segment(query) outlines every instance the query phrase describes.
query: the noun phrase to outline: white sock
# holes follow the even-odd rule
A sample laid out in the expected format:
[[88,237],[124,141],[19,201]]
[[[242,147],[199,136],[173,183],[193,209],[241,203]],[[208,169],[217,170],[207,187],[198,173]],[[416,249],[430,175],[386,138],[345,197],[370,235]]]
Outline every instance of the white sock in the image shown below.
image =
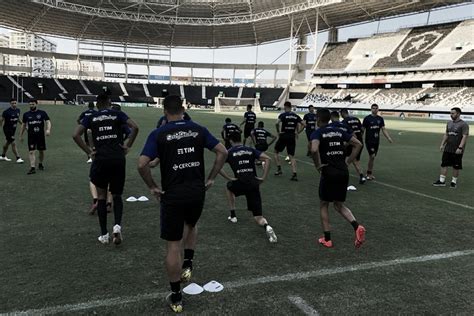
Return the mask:
[[446,176],[442,175],[440,175],[439,180],[439,181],[444,183],[446,179]]
[[452,181],[450,182],[457,184],[457,177],[452,177]]

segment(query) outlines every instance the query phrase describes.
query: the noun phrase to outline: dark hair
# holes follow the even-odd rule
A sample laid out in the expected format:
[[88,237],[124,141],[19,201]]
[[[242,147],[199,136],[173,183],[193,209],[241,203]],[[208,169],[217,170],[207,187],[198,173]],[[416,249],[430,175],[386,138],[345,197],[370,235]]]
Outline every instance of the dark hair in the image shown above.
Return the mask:
[[314,108],[314,106],[313,105],[309,105],[308,108]]
[[226,118],[225,121],[227,123],[231,123],[231,118]]
[[348,110],[346,109],[341,109],[340,112],[342,114],[349,114]]
[[229,140],[235,143],[241,142],[242,140],[241,133],[237,132],[233,132],[228,136]]
[[291,109],[292,106],[291,102],[287,101],[284,103],[284,107],[290,107]]
[[378,104],[375,103],[371,105],[371,108],[375,106],[375,107],[379,108]]
[[110,97],[106,94],[101,94],[97,96],[97,107],[105,107],[109,106],[110,102],[111,102]]
[[339,121],[340,115],[339,117],[339,112],[336,111],[332,111],[330,114],[331,118],[337,118]]
[[10,103],[13,102],[17,102],[17,100],[13,98],[11,100],[10,98]]
[[90,109],[94,108],[95,104],[94,106],[94,102],[89,102],[88,105],[89,110]]
[[121,111],[121,106],[118,104],[112,104],[111,107],[112,109],[117,111]]
[[261,128],[265,127],[264,126],[264,122],[263,121],[259,121],[258,123],[258,127]]
[[38,101],[35,99],[31,99],[30,98],[29,103],[33,103],[38,104]]
[[318,118],[322,123],[326,123],[327,124],[329,122],[331,114],[329,110],[327,109],[318,109],[317,114]]
[[250,107],[250,110],[253,106],[254,105],[248,104],[247,106],[248,110]]
[[164,109],[168,114],[173,115],[178,115],[183,113],[184,109],[182,105],[182,99],[177,95],[170,95],[164,98],[163,105]]
[[459,114],[463,113],[462,112],[460,108],[459,107],[455,107],[450,110],[453,110],[455,111]]

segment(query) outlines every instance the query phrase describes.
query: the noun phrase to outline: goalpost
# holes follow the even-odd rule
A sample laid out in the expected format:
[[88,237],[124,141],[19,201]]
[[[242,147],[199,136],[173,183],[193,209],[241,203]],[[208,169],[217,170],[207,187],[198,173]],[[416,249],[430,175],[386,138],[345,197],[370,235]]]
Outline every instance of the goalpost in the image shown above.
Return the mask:
[[97,95],[81,94],[76,94],[76,100],[75,98],[76,104],[86,104],[90,102],[96,102],[97,100]]
[[245,112],[248,104],[253,106],[252,110],[256,113],[261,113],[260,103],[258,98],[242,98],[220,97],[215,97],[214,112],[233,112],[231,111]]

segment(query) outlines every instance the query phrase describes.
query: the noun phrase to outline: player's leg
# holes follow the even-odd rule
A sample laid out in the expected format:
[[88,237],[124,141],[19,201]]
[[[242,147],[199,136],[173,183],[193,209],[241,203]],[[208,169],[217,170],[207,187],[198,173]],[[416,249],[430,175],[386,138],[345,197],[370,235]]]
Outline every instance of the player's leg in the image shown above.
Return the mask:
[[122,241],[122,225],[123,203],[122,197],[125,181],[126,171],[126,163],[125,159],[116,161],[109,163],[110,184],[109,187],[110,192],[113,198],[114,221],[113,234],[113,240],[114,244],[119,245]]
[[440,187],[444,187],[446,184],[446,180],[448,169],[449,166],[453,166],[454,164],[453,155],[449,153],[445,152],[443,152],[441,165],[439,179],[433,183],[433,186]]
[[198,232],[197,223],[202,213],[203,208],[205,199],[205,194],[203,191],[201,198],[194,202],[190,203],[190,206],[186,208],[184,230],[183,236],[184,256],[184,260],[182,263],[181,282],[189,282],[192,276],[194,254],[196,246],[197,240],[197,236]]
[[11,145],[12,151],[14,154],[16,158],[16,162],[18,163],[22,163],[24,162],[21,158],[19,154],[18,149],[16,143],[17,142],[12,142]]
[[92,182],[89,182],[89,187],[92,198],[93,199],[89,212],[90,215],[94,215],[97,210],[98,196],[97,192],[97,188],[95,186]]
[[45,155],[44,150],[39,150],[39,160],[38,169],[40,170],[44,170],[44,166],[43,164]]
[[238,181],[230,181],[227,183],[226,190],[226,195],[230,212],[230,217],[229,215],[228,219],[230,222],[235,223],[237,222],[237,219],[235,211],[235,199],[236,197],[234,191],[236,191],[238,186]]
[[337,212],[342,215],[342,217],[346,219],[351,225],[354,229],[355,233],[355,244],[356,248],[358,248],[364,243],[365,239],[365,233],[366,231],[364,227],[358,223],[350,209],[346,206],[345,206],[343,202],[338,201],[334,201],[334,207]]
[[372,154],[369,156],[368,165],[366,179],[368,180],[372,180],[374,179],[373,172],[375,161],[375,154]]
[[460,172],[461,169],[462,171],[462,159],[463,155],[453,154],[454,158],[453,169],[453,174],[452,179],[450,185],[451,188],[456,188],[457,186],[457,182]]
[[331,238],[328,207],[329,209],[329,203],[331,202],[321,200],[320,203],[320,215],[321,223],[324,235],[323,237],[319,238],[319,243],[324,246],[329,248],[333,246]]
[[275,175],[282,175],[282,171],[281,164],[280,154],[286,147],[286,145],[283,139],[283,135],[280,135],[276,143],[274,148],[275,148],[274,154],[276,166],[277,166],[277,170],[275,173]]
[[165,261],[167,273],[171,290],[171,293],[167,297],[167,302],[172,311],[177,313],[182,312],[183,308],[182,304],[181,281],[181,275],[182,253],[182,241],[181,240],[177,241],[167,241],[167,252]]
[[29,154],[30,169],[28,173],[28,174],[32,174],[36,173],[36,159],[35,150],[31,150],[30,149]]
[[2,148],[3,149],[2,154],[0,158],[0,160],[5,160],[6,155],[8,148],[10,144],[8,141],[6,141]]
[[101,188],[96,182],[96,184],[97,191],[98,197],[97,210],[101,234],[98,238],[99,241],[103,244],[108,244],[109,242],[109,234],[107,228],[107,218],[106,203],[107,191],[106,186]]
[[288,139],[287,150],[288,155],[290,158],[291,165],[292,171],[292,176],[290,180],[293,181],[298,181],[297,176],[297,165],[295,156],[296,146],[296,138],[294,137]]
[[247,205],[247,209],[253,213],[254,219],[259,226],[263,227],[268,238],[271,243],[277,243],[277,237],[272,227],[268,223],[267,219],[264,216],[263,218],[261,192],[260,194],[259,184],[257,184],[249,188],[246,195]]

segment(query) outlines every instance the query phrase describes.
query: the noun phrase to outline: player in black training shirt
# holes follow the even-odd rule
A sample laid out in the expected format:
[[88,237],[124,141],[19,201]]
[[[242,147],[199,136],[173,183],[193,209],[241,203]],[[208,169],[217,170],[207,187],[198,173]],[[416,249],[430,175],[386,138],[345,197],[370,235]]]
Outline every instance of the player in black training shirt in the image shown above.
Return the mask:
[[[230,135],[230,139],[232,146],[228,153],[227,162],[230,166],[235,176],[231,177],[223,170],[219,171],[221,175],[228,180],[226,193],[230,209],[230,215],[227,219],[233,223],[237,223],[237,219],[235,211],[235,197],[245,195],[247,202],[247,209],[252,212],[256,223],[264,228],[271,244],[277,242],[277,238],[272,227],[268,223],[262,214],[262,203],[260,191],[260,186],[264,181],[268,175],[270,164],[270,158],[265,154],[253,148],[243,145],[240,133],[234,133]],[[261,161],[264,166],[262,177],[258,177],[255,166],[257,160]]]
[[298,181],[297,176],[297,169],[295,156],[296,143],[297,135],[303,130],[303,126],[301,117],[292,111],[292,107],[291,103],[287,101],[284,105],[284,112],[279,115],[276,125],[276,129],[279,136],[275,146],[275,159],[277,166],[276,176],[282,175],[281,164],[279,154],[286,148],[290,158],[293,175],[292,176],[291,181]]
[[44,152],[46,149],[46,145],[45,136],[49,136],[51,131],[51,123],[48,114],[44,111],[37,109],[38,104],[37,100],[32,100],[29,102],[30,110],[24,114],[22,128],[20,134],[20,140],[22,143],[25,130],[28,130],[28,142],[30,166],[28,174],[32,174],[36,173],[36,158],[35,151],[39,150],[39,159],[38,170],[44,170]]
[[9,146],[11,145],[13,152],[16,158],[16,163],[20,164],[24,162],[20,157],[18,153],[17,147],[15,141],[15,137],[17,125],[22,123],[20,117],[20,109],[17,108],[17,101],[14,99],[10,99],[10,107],[3,112],[0,118],[0,126],[3,125],[3,129],[5,136],[6,142],[3,147],[3,151],[0,157],[0,161],[12,161],[6,155]]
[[[350,116],[347,109],[341,109],[340,113],[343,119],[343,123],[351,128],[353,134],[359,141],[364,147],[363,140],[362,124],[358,117]],[[362,169],[360,165],[360,161],[362,150],[360,150],[355,159],[353,165],[355,169],[359,176],[359,184],[363,184],[367,181],[363,173]],[[352,148],[350,145],[347,149],[346,156],[349,157],[352,152]]]
[[248,138],[251,137],[251,133],[254,128],[255,128],[255,124],[257,119],[256,115],[252,110],[252,105],[248,104],[250,105],[247,105],[247,112],[245,112],[243,121],[240,125],[241,128],[243,124],[244,126],[244,135],[243,144],[245,145]]
[[[97,187],[98,198],[97,209],[101,233],[98,239],[102,244],[109,244],[109,234],[107,228],[107,208],[106,203],[108,188],[113,197],[114,220],[113,235],[113,242],[117,245],[122,242],[122,222],[123,205],[122,196],[126,174],[125,170],[126,164],[126,155],[133,144],[138,133],[138,127],[136,123],[127,116],[124,112],[120,112],[110,109],[110,97],[104,94],[97,97],[97,105],[98,111],[92,115],[84,118],[81,123],[76,129],[74,133],[73,138],[77,145],[87,154],[93,158],[93,160],[90,170],[90,181]],[[91,131],[93,146],[92,150],[82,139],[82,134],[89,128]],[[122,127],[125,123],[131,128],[132,132],[128,140],[127,144],[124,144]]]
[[[166,268],[172,292],[166,298],[169,306],[176,314],[183,310],[181,289],[180,282],[190,281],[192,269],[192,262],[197,239],[197,229],[196,225],[202,213],[205,197],[205,191],[212,186],[215,178],[224,164],[227,156],[227,152],[224,146],[205,128],[191,121],[182,120],[183,111],[182,102],[179,96],[172,95],[165,98],[164,103],[164,111],[168,121],[166,125],[154,130],[148,137],[138,163],[138,169],[141,176],[153,195],[160,201],[161,207],[160,216],[161,238],[167,241]],[[206,182],[205,177],[204,152],[205,148],[216,153],[216,159]],[[153,179],[150,168],[150,162],[158,159],[161,172],[161,188]],[[184,245],[184,262],[182,257],[183,247]]]
[[[80,124],[84,118],[90,116],[96,112],[94,108],[95,107],[93,102],[89,102],[88,105],[88,109],[80,114],[80,115],[77,120],[77,123]],[[84,139],[85,143],[92,147],[90,143],[89,142],[88,135],[89,137],[90,130],[86,130],[84,133]],[[92,158],[88,156],[87,164],[88,163],[92,163]]]
[[308,143],[308,149],[307,156],[311,156],[311,142],[310,138],[312,133],[313,133],[316,128],[316,124],[317,116],[313,105],[309,105],[308,110],[310,111],[309,112],[305,114],[302,121],[305,128],[306,135]]
[[[276,138],[277,137],[273,135],[268,131],[264,128],[264,123],[265,122],[262,121],[258,122],[258,127],[253,130],[252,129],[251,135],[253,143],[255,147],[258,151],[264,152],[275,142]],[[271,139],[270,143],[267,142],[268,137],[272,138]]]
[[[168,123],[168,121],[165,115],[162,115],[157,123],[157,128],[158,128]],[[188,121],[192,120],[191,119],[190,115],[186,112],[184,112],[183,115],[183,120]]]
[[233,123],[232,122],[230,118],[226,118],[225,120],[225,124],[222,129],[221,134],[221,136],[224,141],[225,147],[226,149],[230,149],[232,147],[229,139],[229,135],[235,132],[237,132],[242,133],[242,132],[239,126]]
[[365,143],[367,150],[369,154],[369,159],[366,178],[367,180],[371,180],[375,179],[373,175],[373,170],[374,166],[375,158],[378,152],[380,140],[380,132],[382,132],[386,138],[390,142],[388,143],[393,143],[393,141],[385,127],[384,118],[378,115],[379,108],[377,104],[372,104],[371,109],[371,114],[365,117],[362,124],[362,129],[365,134]]
[[[311,135],[313,160],[316,168],[321,175],[319,187],[320,207],[321,218],[324,236],[317,241],[322,245],[329,248],[333,246],[330,234],[330,228],[328,211],[329,203],[333,202],[335,210],[343,216],[353,227],[355,231],[355,247],[359,248],[365,240],[365,228],[357,222],[352,213],[344,204],[346,197],[349,178],[348,164],[353,162],[358,152],[362,149],[362,144],[353,136],[336,127],[328,125],[330,118],[330,112],[326,109],[320,109],[317,114],[318,118],[318,129]],[[346,161],[344,141],[354,148],[351,155]]]

